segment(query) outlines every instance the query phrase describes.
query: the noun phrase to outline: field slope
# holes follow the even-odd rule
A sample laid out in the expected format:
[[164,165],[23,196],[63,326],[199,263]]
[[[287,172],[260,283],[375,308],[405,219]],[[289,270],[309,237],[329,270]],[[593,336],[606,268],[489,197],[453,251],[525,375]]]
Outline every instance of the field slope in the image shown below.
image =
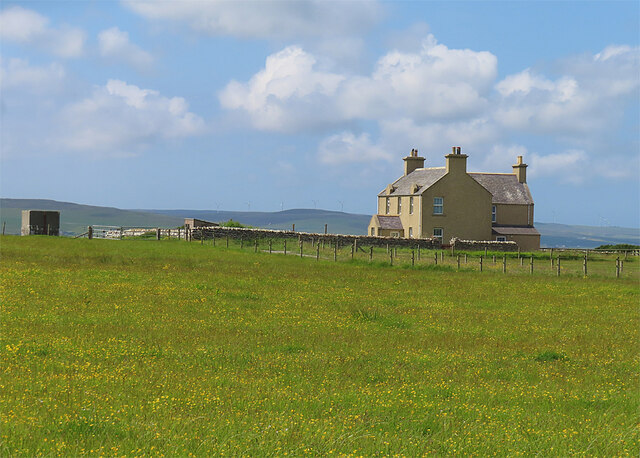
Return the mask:
[[8,236],[0,239],[0,456],[73,455],[296,455],[311,454],[376,455],[475,454],[564,456],[574,454],[639,456],[639,286],[637,280],[513,275],[452,270],[442,266],[417,269],[353,262],[337,263],[177,241],[116,241]]

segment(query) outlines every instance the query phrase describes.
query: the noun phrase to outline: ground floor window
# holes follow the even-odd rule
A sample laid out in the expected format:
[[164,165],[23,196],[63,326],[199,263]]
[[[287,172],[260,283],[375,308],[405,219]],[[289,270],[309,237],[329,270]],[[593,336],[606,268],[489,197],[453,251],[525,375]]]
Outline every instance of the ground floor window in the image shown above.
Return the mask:
[[375,227],[372,227],[371,230],[371,236],[375,236]]
[[507,241],[505,236],[497,236],[496,239],[496,241],[500,242],[504,242]]
[[409,227],[409,238],[413,238],[413,228],[411,227]]
[[438,238],[442,243],[443,237],[443,228],[434,228],[433,231],[433,237]]

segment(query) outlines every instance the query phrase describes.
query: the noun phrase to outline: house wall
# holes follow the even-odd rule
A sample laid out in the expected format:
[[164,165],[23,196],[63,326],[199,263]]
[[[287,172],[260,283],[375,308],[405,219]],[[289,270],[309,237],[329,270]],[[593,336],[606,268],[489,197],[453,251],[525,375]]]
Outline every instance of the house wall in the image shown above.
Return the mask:
[[534,223],[529,223],[529,205],[505,204],[495,204],[496,208],[496,220],[495,224],[502,225],[524,226],[532,224]]
[[[420,238],[420,209],[421,195],[410,196],[404,195],[392,195],[390,197],[390,208],[389,213],[386,213],[386,197],[378,197],[378,215],[399,216],[404,228],[404,233],[403,237],[409,237],[409,227],[413,230],[413,238]],[[412,196],[414,200],[413,213],[410,213],[410,199]],[[373,218],[369,225],[367,234],[371,235],[371,228],[374,222]],[[398,199],[401,199],[401,210],[398,214]],[[375,235],[383,235],[377,233],[377,228]]]
[[[465,240],[492,240],[491,223],[491,204],[492,197],[490,193],[469,175],[462,171],[457,173],[448,173],[422,194],[422,237],[433,237],[433,229],[437,227],[443,228],[443,243],[447,243],[454,237]],[[443,215],[433,215],[433,201],[434,197],[444,197]]]
[[506,235],[507,241],[512,241],[516,242],[521,251],[526,251],[526,252],[539,250],[540,246],[540,234],[532,235]]

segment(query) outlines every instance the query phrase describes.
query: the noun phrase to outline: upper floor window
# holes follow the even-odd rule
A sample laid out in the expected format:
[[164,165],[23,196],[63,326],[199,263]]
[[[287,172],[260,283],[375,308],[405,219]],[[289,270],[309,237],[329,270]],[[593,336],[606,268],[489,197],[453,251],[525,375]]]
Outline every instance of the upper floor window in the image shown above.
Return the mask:
[[409,200],[409,213],[412,214],[413,214],[414,208],[414,198],[412,195]]
[[400,214],[401,214],[402,206],[402,202],[401,197],[398,197],[397,206],[397,213]]
[[496,221],[496,207],[494,204],[492,207],[492,222],[495,223]]
[[433,204],[433,214],[443,214],[443,197],[434,197]]
[[389,214],[390,210],[390,198],[388,197],[386,197],[385,209],[385,213],[388,214]]

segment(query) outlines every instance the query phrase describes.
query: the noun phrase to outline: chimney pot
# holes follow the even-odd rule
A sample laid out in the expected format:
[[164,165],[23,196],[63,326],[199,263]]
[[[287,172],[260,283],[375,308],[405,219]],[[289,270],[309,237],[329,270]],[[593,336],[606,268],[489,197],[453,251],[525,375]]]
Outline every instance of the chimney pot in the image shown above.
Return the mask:
[[456,148],[454,145],[452,148],[452,154],[456,154]]

